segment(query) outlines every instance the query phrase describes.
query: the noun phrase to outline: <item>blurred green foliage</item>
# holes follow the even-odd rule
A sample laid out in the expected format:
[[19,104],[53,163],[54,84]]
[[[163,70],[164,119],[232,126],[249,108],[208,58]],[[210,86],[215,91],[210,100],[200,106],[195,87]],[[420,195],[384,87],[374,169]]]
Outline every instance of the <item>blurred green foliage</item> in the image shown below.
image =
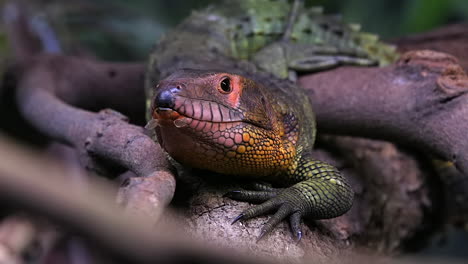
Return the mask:
[[[136,0],[132,1],[122,0],[29,0],[39,4],[39,9],[53,16],[54,26],[62,29],[61,36],[67,44],[79,41],[99,57],[110,60],[141,60],[145,58],[151,47],[163,32],[173,27],[194,9],[200,8],[218,1],[212,0],[188,1],[184,0]],[[462,0],[329,0],[305,0],[307,6],[317,5],[324,6],[325,12],[341,14],[345,21],[362,24],[363,30],[378,34],[384,39],[391,39],[400,36],[425,31],[449,23],[468,20],[468,0]]]

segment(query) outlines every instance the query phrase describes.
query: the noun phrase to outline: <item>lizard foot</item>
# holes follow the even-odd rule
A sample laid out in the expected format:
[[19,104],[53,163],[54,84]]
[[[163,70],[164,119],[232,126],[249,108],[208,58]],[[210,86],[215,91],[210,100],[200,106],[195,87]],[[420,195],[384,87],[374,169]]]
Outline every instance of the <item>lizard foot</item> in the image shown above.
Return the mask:
[[303,212],[302,208],[306,205],[298,199],[294,197],[296,191],[290,188],[284,189],[279,189],[266,185],[258,183],[254,183],[255,191],[248,191],[244,190],[238,191],[232,191],[224,195],[224,196],[235,200],[258,203],[259,202],[264,202],[259,205],[249,208],[243,212],[233,220],[232,224],[242,220],[247,220],[267,213],[276,210],[276,212],[265,224],[262,228],[257,241],[261,240],[266,235],[272,231],[277,225],[281,221],[289,217],[290,228],[296,241],[299,242],[302,236],[302,231],[300,227]]

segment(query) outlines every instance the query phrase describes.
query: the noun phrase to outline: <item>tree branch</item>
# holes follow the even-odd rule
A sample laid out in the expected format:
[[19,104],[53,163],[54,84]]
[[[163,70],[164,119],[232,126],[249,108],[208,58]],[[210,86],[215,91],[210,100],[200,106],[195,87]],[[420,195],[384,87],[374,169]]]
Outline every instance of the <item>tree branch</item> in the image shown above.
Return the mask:
[[[149,211],[159,212],[161,207],[168,204],[171,200],[175,189],[175,182],[170,165],[159,145],[146,135],[142,127],[128,124],[128,118],[112,110],[105,110],[95,113],[84,110],[98,110],[109,107],[126,112],[139,123],[143,123],[145,103],[143,85],[143,66],[139,64],[109,64],[96,61],[58,55],[39,54],[34,41],[21,45],[17,43],[35,37],[28,31],[26,15],[20,10],[15,10],[15,15],[11,17],[6,16],[9,38],[13,45],[19,45],[17,50],[18,66],[17,103],[20,111],[24,117],[39,130],[49,137],[75,147],[79,152],[84,166],[99,173],[115,176],[115,163],[132,171],[138,176],[148,178],[131,187],[146,190],[148,182],[152,184],[157,183],[152,193],[145,195],[143,201],[139,201],[139,206],[146,205]],[[128,191],[120,198],[130,198]],[[114,166],[105,166],[110,160]],[[13,4],[10,9],[16,9]]]
[[468,174],[468,142],[465,135],[468,130],[468,78],[454,57],[446,54],[428,51],[417,51],[407,53],[394,65],[382,68],[371,68],[343,67],[330,71],[305,76],[300,79],[300,85],[306,89],[313,102],[316,113],[320,131],[332,133],[347,134],[390,140],[396,142],[402,142],[432,153],[446,160],[453,161],[462,172]]
[[[109,160],[131,170],[136,174],[143,177],[160,176],[161,183],[166,183],[159,186],[159,193],[158,197],[162,199],[160,204],[166,204],[171,200],[175,186],[175,181],[172,176],[169,163],[159,145],[146,135],[142,127],[127,124],[127,118],[117,112],[109,110],[104,110],[98,113],[94,113],[76,108],[65,103],[55,96],[55,92],[79,105],[83,97],[88,95],[76,92],[76,87],[83,87],[91,82],[78,73],[72,78],[55,71],[50,65],[58,65],[58,60],[65,72],[72,73],[75,65],[73,57],[70,64],[64,63],[64,57],[48,56],[39,59],[39,63],[32,66],[26,71],[18,84],[18,92],[17,96],[19,108],[23,115],[43,133],[54,139],[76,147],[80,152],[83,163],[90,169],[100,172],[108,168],[102,166],[101,159]],[[72,94],[68,98],[67,91]],[[100,90],[95,85],[93,89]]]

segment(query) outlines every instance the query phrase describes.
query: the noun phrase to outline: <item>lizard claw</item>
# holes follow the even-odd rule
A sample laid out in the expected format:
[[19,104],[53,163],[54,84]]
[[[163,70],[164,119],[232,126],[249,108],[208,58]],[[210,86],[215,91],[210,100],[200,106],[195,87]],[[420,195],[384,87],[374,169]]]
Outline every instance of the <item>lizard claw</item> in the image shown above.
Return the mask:
[[291,215],[289,219],[291,231],[293,235],[296,242],[297,243],[299,243],[302,237],[302,232],[300,227],[301,221],[301,215],[299,211],[297,211]]
[[257,237],[256,242],[257,243],[264,238],[264,237],[267,233],[264,229],[259,233],[261,234]]
[[231,223],[231,225],[232,225],[240,220],[243,220],[245,215],[242,213],[236,217]]
[[296,234],[295,241],[297,246],[298,243],[299,245],[300,240],[301,242],[302,236],[302,231],[298,231]]

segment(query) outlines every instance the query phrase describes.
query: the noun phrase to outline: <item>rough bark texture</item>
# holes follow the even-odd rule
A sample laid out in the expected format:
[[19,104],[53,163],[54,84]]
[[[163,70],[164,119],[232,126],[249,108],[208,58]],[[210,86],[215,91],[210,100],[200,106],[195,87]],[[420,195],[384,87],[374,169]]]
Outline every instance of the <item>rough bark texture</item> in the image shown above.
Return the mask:
[[345,134],[351,134],[391,140],[420,148],[446,160],[454,161],[459,169],[464,173],[468,173],[468,143],[465,138],[468,127],[468,108],[466,107],[468,98],[468,78],[462,68],[456,63],[456,59],[449,55],[430,51],[414,51],[403,55],[399,62],[391,66],[383,68],[366,68],[344,67],[331,71],[307,76],[301,79],[300,83],[308,92],[313,101],[321,131]]
[[[187,215],[187,227],[190,232],[231,247],[239,246],[260,255],[271,255],[295,261],[306,255],[327,257],[354,248],[368,247],[383,253],[396,253],[405,241],[435,230],[438,224],[437,216],[442,216],[439,203],[445,203],[440,192],[446,191],[443,186],[431,183],[438,181],[425,161],[400,150],[390,143],[343,137],[328,137],[322,140],[324,149],[316,153],[339,167],[352,182],[357,194],[353,209],[344,216],[330,220],[309,222],[303,241],[296,246],[291,239],[287,225],[283,223],[272,235],[255,244],[258,227],[265,221],[265,217],[230,226],[230,220],[249,205],[220,197],[235,183],[221,183],[216,178],[206,181],[191,177],[182,177],[174,204],[182,208]],[[111,107],[132,116],[143,115],[144,98],[141,76],[144,67],[140,65],[108,64],[86,59],[61,56],[40,55],[30,58],[20,55],[22,63],[18,86],[18,107],[27,120],[49,137],[76,147],[82,156],[83,164],[96,171],[112,175],[117,171],[109,171],[108,161],[119,164],[146,178],[129,180],[121,193],[121,202],[148,200],[136,207],[158,208],[172,199],[175,183],[165,156],[161,150],[141,128],[127,123],[127,119],[114,111],[104,110],[96,114],[81,109],[95,110]],[[452,56],[430,51],[418,51],[405,54],[397,64],[382,68],[343,67],[334,70],[301,77],[299,82],[308,92],[313,102],[317,116],[319,132],[346,134],[391,140],[454,162],[462,172],[468,173],[468,142],[465,137],[468,126],[468,77]],[[158,183],[147,183],[150,178]]]

